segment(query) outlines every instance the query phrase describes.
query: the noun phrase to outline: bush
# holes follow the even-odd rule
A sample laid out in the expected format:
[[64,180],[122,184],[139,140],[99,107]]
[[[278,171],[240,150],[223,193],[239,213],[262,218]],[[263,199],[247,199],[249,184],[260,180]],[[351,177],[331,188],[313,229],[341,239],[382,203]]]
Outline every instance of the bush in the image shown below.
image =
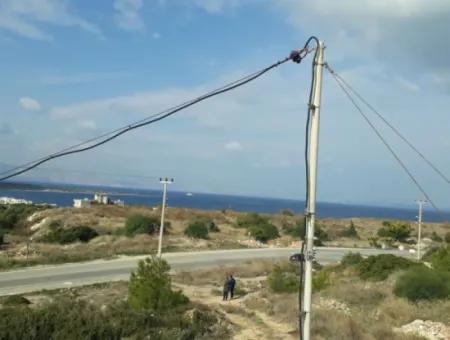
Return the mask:
[[0,229],[0,247],[4,242],[4,238],[5,232],[4,230]]
[[285,267],[278,265],[274,265],[273,269],[269,275],[267,280],[269,287],[273,292],[278,293],[294,293],[299,291],[299,277],[292,265]]
[[445,235],[444,239],[446,243],[450,243],[450,232],[447,232]]
[[363,261],[363,258],[360,253],[357,253],[347,252],[340,261],[342,266],[346,267],[358,264]]
[[83,226],[79,226],[67,228],[62,227],[53,223],[50,226],[50,231],[40,239],[44,242],[54,243],[67,244],[79,241],[84,242],[88,242],[92,239],[98,236],[98,233],[93,229],[89,227]]
[[314,272],[312,280],[312,283],[313,291],[317,292],[322,290],[328,287],[331,283],[330,278],[330,274],[329,272],[325,270],[320,270],[322,271]]
[[450,297],[450,274],[430,269],[424,266],[416,266],[411,268],[397,279],[394,289],[394,292],[397,296],[407,298],[408,300],[415,301],[423,299],[427,300],[436,299],[445,299]]
[[17,204],[15,205],[6,205],[0,206],[0,229],[5,229],[10,230],[21,226],[24,222],[28,216],[39,210],[45,209],[49,207],[24,204]]
[[304,240],[305,228],[305,222],[304,218],[300,218],[295,224],[294,226],[288,224],[284,225],[283,226],[282,230],[284,234],[291,236],[294,238],[299,238],[303,240]]
[[[125,225],[125,234],[128,236],[133,236],[139,234],[152,234],[159,230],[160,224],[160,219],[156,217],[151,217],[140,215],[134,215],[127,218]],[[165,222],[165,229],[167,225]]]
[[137,310],[167,311],[174,307],[188,303],[188,298],[179,291],[172,291],[171,284],[171,280],[169,275],[170,267],[167,262],[163,259],[153,256],[139,262],[137,270],[131,274],[128,292],[128,300],[130,307]]
[[379,237],[382,237],[390,239],[394,241],[404,242],[410,235],[412,229],[410,224],[399,221],[393,222],[387,221],[383,221],[383,227],[379,229],[377,233]]
[[382,255],[370,256],[359,263],[357,268],[358,270],[359,277],[365,280],[380,281],[384,280],[392,273],[397,270],[406,269],[416,264],[404,258],[395,256],[390,254],[380,254]]
[[282,215],[289,216],[293,216],[295,215],[293,211],[289,209],[283,209],[281,212]]
[[443,240],[443,238],[438,235],[434,230],[433,233],[432,233],[430,238],[432,238],[430,239],[436,242],[442,242]]
[[354,238],[359,238],[356,228],[353,222],[354,221],[351,221],[349,226],[344,230],[342,231],[340,235],[343,237]]
[[199,220],[197,221],[191,222],[188,226],[184,231],[184,234],[189,237],[200,239],[208,239],[208,236],[209,232],[208,225],[203,221]]
[[450,245],[445,245],[447,246],[442,246],[438,248],[435,248],[431,250],[424,255],[423,260],[427,261],[431,263],[434,269],[441,271],[446,271],[450,272]]
[[[299,238],[304,241],[305,240],[306,226],[305,224],[306,222],[304,217],[296,221],[295,226],[291,227],[287,226],[283,228],[283,232],[287,235],[289,235],[295,238]],[[319,246],[323,245],[323,242],[329,239],[328,235],[322,228],[320,224],[316,221],[314,234],[315,238],[314,241],[314,245]]]
[[2,304],[6,306],[10,306],[29,305],[31,302],[29,300],[24,297],[20,295],[12,295],[5,298]]
[[259,214],[255,213],[250,213],[245,215],[237,217],[237,219],[236,226],[240,228],[248,228],[252,226],[262,225],[263,224],[267,224],[269,220],[267,217],[261,216]]
[[265,243],[270,240],[278,238],[280,236],[278,230],[274,225],[269,223],[265,223],[265,224],[256,225],[249,227],[249,234],[253,237],[258,241]]
[[218,320],[213,314],[206,310],[194,309],[191,317],[187,317],[184,309],[175,309],[168,313],[156,313],[152,311],[141,310],[137,311],[130,308],[126,303],[118,302],[109,305],[103,310],[99,306],[85,301],[66,298],[57,298],[54,302],[40,305],[35,308],[30,308],[22,306],[16,307],[8,307],[0,309],[0,330],[1,338],[10,340],[33,339],[37,340],[52,339],[157,339],[222,339],[227,338],[223,327],[217,326]]

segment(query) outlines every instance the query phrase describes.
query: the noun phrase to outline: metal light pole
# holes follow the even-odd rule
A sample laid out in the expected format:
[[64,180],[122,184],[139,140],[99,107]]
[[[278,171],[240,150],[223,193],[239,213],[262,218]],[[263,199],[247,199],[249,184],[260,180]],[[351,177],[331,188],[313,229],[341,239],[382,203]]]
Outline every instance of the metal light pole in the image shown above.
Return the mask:
[[168,177],[164,179],[160,178],[160,183],[163,184],[163,196],[162,203],[161,218],[159,234],[158,252],[156,256],[161,257],[162,246],[162,242],[164,225],[165,207],[166,203],[167,191],[167,185],[173,183],[173,178],[169,180]]
[[425,200],[419,200],[415,202],[417,202],[419,206],[419,212],[417,217],[418,219],[418,233],[417,252],[417,259],[420,260],[421,258],[421,231],[422,225],[423,209],[423,205],[427,203],[427,201]]
[[314,60],[315,65],[314,72],[314,85],[311,103],[308,104],[311,106],[310,139],[308,153],[309,157],[309,174],[308,185],[309,197],[306,210],[306,247],[304,273],[303,310],[302,309],[303,323],[303,328],[300,330],[303,336],[302,340],[310,340],[311,317],[312,279],[312,269],[314,256],[313,249],[316,206],[317,165],[318,161],[319,128],[320,122],[320,109],[321,95],[323,63],[324,46],[323,42],[319,42],[316,60]]

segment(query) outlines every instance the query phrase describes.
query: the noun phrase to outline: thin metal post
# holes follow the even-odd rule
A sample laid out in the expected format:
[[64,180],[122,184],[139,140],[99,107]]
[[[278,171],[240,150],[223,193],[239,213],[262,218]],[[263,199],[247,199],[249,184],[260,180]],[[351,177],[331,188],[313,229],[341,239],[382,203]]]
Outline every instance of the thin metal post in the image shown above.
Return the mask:
[[173,179],[168,180],[170,179],[165,178],[164,181],[161,177],[159,182],[163,184],[163,193],[162,204],[161,217],[159,235],[158,249],[157,256],[161,258],[162,252],[162,242],[164,226],[165,209],[167,193],[167,185],[173,183]]
[[309,163],[309,199],[307,203],[306,216],[306,247],[304,273],[303,310],[302,309],[303,323],[303,328],[300,330],[303,336],[303,340],[310,340],[311,317],[312,281],[312,269],[314,256],[313,252],[314,242],[314,233],[316,206],[316,196],[317,174],[319,136],[321,94],[323,62],[324,46],[323,42],[319,42],[317,57],[315,61],[314,81],[313,95],[311,104],[310,140],[308,153]]
[[428,201],[424,200],[418,200],[417,202],[419,206],[418,221],[418,232],[417,251],[417,259],[420,260],[421,258],[421,231],[422,225],[423,209],[423,205]]

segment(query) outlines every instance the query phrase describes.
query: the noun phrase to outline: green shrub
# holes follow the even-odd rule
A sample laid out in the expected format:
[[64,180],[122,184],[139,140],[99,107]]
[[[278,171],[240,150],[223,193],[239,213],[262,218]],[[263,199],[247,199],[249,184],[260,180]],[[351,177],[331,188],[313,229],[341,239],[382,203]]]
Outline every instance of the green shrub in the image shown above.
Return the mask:
[[174,307],[185,304],[189,301],[180,291],[172,291],[170,275],[169,276],[170,267],[167,262],[163,259],[153,256],[139,262],[137,270],[131,274],[128,292],[128,299],[130,307],[136,310],[144,310],[167,311]]
[[[283,227],[283,233],[291,236],[295,238],[299,238],[304,241],[306,232],[305,217],[298,219],[296,223],[293,227],[287,226]],[[314,241],[314,245],[319,246],[323,245],[323,242],[329,240],[328,234],[323,230],[321,225],[316,221],[314,235],[315,237]]]
[[4,239],[5,231],[2,229],[0,229],[0,246],[4,243]]
[[438,248],[435,248],[431,250],[424,255],[423,260],[427,261],[431,263],[434,269],[441,271],[446,271],[450,272],[450,245],[445,245],[447,246],[442,246]]
[[2,304],[6,306],[10,306],[29,305],[31,302],[29,300],[24,297],[20,295],[12,295],[7,297],[6,297],[2,303]]
[[397,221],[396,222],[384,221],[383,223],[383,227],[379,229],[377,233],[379,237],[387,238],[395,241],[404,242],[410,235],[412,229],[410,224],[405,222]]
[[299,275],[291,265],[287,266],[274,265],[273,269],[269,275],[267,279],[268,285],[271,290],[276,293],[294,293],[299,291]]
[[443,240],[443,238],[438,235],[434,230],[433,233],[432,233],[430,238],[432,238],[430,239],[436,242],[442,242]]
[[295,238],[299,238],[304,241],[305,229],[305,221],[304,217],[299,219],[298,219],[295,225],[293,226],[284,226],[283,229],[283,233],[287,235],[289,235]]
[[354,221],[351,221],[349,226],[345,229],[342,231],[340,235],[343,237],[353,238],[358,239],[359,237],[355,226],[353,222]]
[[208,239],[209,230],[208,226],[206,222],[201,220],[196,220],[198,221],[191,222],[184,231],[184,234],[189,237],[200,239]]
[[450,232],[447,232],[445,235],[444,239],[446,243],[450,243]]
[[317,292],[322,290],[330,286],[331,283],[330,278],[330,273],[325,270],[321,270],[317,272],[314,272],[312,280],[312,283],[313,291]]
[[263,224],[267,224],[269,220],[268,218],[260,215],[256,213],[250,213],[245,215],[237,217],[236,227],[243,228],[248,228],[252,226],[255,226]]
[[281,212],[282,215],[289,216],[293,216],[295,215],[293,211],[289,209],[283,209]]
[[19,227],[25,223],[27,217],[39,210],[50,208],[46,206],[40,206],[24,204],[16,204],[14,205],[6,205],[0,206],[0,229],[4,229],[9,230]]
[[340,261],[342,266],[346,267],[358,264],[362,261],[363,261],[363,258],[359,252],[355,253],[349,252],[347,253],[346,253]]
[[67,244],[79,241],[84,242],[88,242],[92,239],[98,236],[98,233],[93,229],[89,227],[83,226],[79,226],[67,228],[60,227],[53,223],[50,225],[50,229],[47,234],[42,237],[41,241],[45,242],[54,243]]
[[[160,224],[160,219],[156,217],[151,217],[140,215],[134,215],[127,218],[125,225],[125,234],[128,236],[133,236],[139,234],[152,234],[159,230]],[[166,222],[164,228],[166,229],[167,225]]]
[[31,308],[21,306],[17,307],[5,307],[0,310],[0,330],[1,338],[7,340],[13,340],[32,339],[36,340],[53,339],[115,339],[156,339],[160,340],[173,339],[227,339],[226,329],[217,325],[218,321],[214,314],[206,310],[194,309],[188,317],[184,308],[173,309],[168,313],[156,313],[151,310],[135,310],[129,307],[127,303],[118,302],[108,305],[106,309],[102,309],[97,305],[86,301],[66,298],[57,298],[53,303],[44,304]]
[[64,228],[57,222],[52,222],[49,226],[49,230],[40,240],[44,242],[54,243],[67,244],[79,241],[84,242],[88,242],[92,239],[98,236],[98,233],[93,229],[89,227],[83,226],[77,226],[68,228]]
[[438,299],[445,299],[450,297],[450,273],[446,273],[431,269],[424,266],[415,266],[411,268],[397,279],[394,289],[394,293],[398,296],[406,298],[410,301]]
[[391,254],[380,254],[382,255],[370,256],[362,260],[358,265],[357,269],[360,277],[365,280],[380,281],[385,280],[389,275],[395,271],[409,268],[410,266],[415,265],[415,263],[404,258],[395,256]]
[[278,238],[280,236],[278,230],[275,225],[268,223],[264,223],[266,224],[255,225],[248,228],[249,234],[258,241],[265,243],[270,240]]

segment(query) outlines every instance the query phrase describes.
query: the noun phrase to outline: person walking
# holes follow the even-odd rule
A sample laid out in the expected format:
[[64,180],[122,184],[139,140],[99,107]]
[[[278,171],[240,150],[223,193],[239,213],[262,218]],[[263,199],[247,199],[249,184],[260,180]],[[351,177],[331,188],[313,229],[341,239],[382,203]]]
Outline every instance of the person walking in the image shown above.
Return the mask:
[[233,299],[234,295],[234,290],[236,285],[236,281],[232,275],[231,274],[228,281],[229,283],[230,299],[230,300]]
[[228,296],[230,291],[230,282],[229,277],[226,277],[225,282],[223,288],[223,301],[224,301],[228,300]]

